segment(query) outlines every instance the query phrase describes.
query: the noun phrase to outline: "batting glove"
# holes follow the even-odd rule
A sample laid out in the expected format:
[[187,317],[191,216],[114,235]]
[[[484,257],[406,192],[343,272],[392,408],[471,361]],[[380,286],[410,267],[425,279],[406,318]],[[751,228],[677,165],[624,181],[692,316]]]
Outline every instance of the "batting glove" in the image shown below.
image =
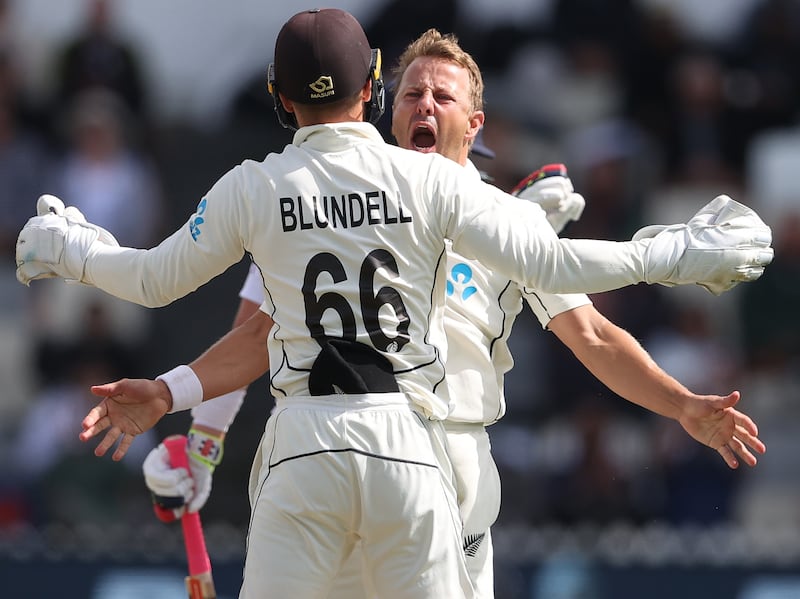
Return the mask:
[[566,167],[562,164],[548,164],[533,172],[519,182],[511,192],[512,195],[538,203],[545,210],[546,218],[556,233],[560,233],[569,221],[578,221],[585,207],[585,200],[582,195],[575,193],[572,183],[568,176]]
[[85,275],[85,263],[90,252],[96,243],[112,246],[119,246],[113,235],[101,227],[88,223],[82,213],[75,206],[65,207],[61,200],[51,195],[42,195],[37,202],[37,216],[29,219],[18,236],[16,247],[16,277],[22,284],[29,285],[32,280],[57,277],[70,281],[83,282]]
[[688,223],[668,226],[653,225],[640,229],[633,237],[634,241],[649,239],[653,240],[644,254],[646,278],[647,283],[657,283],[668,286],[696,283],[718,296],[741,282],[755,281],[762,275],[766,266],[771,263],[774,253],[771,247],[772,231],[753,210],[735,201],[726,195],[721,195],[701,209]]
[[223,438],[192,428],[188,434],[186,450],[189,458],[190,472],[183,468],[173,468],[170,464],[169,452],[163,443],[150,451],[143,464],[146,485],[152,494],[154,505],[159,518],[163,521],[168,522],[181,518],[186,511],[191,512],[199,511],[205,504],[210,494],[212,485],[212,477],[215,467],[220,463],[223,453]]

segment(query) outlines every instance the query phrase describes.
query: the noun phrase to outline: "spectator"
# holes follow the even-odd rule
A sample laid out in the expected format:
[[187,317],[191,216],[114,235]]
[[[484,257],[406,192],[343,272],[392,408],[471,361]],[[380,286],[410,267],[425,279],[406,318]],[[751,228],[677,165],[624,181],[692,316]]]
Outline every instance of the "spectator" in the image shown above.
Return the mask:
[[112,91],[118,95],[137,119],[145,116],[145,90],[138,57],[134,49],[112,29],[110,0],[88,0],[87,5],[87,15],[85,28],[62,48],[59,55],[57,73],[58,87],[55,100],[58,106],[67,106],[82,92],[99,87]]
[[761,131],[792,126],[800,115],[800,86],[796,74],[797,65],[800,61],[800,4],[792,0],[766,0],[756,3],[739,34],[734,37],[729,45],[733,72],[728,83],[728,94],[735,105],[743,122],[748,124],[748,140]]
[[797,307],[800,303],[800,212],[786,212],[783,219],[775,225],[775,261],[758,285],[742,291],[740,314],[748,363],[750,369],[780,372],[797,364],[800,354],[800,314]]
[[[163,211],[161,184],[154,167],[145,156],[137,151],[130,143],[128,113],[118,97],[108,90],[89,90],[77,96],[73,105],[68,126],[69,146],[56,171],[56,182],[53,191],[79,208],[88,220],[113,231],[119,243],[136,247],[148,247],[159,238]],[[136,218],[130,218],[131,211],[135,211]]]
[[671,89],[666,101],[670,109],[665,130],[665,137],[657,140],[664,145],[668,180],[674,183],[698,183],[717,182],[740,187],[747,137],[747,126],[737,118],[725,94],[727,68],[719,54],[707,49],[700,48],[686,52],[671,71]]
[[33,129],[27,125],[18,85],[18,77],[12,56],[0,46],[0,251],[8,262],[8,267],[12,266],[12,256],[19,228],[26,222],[30,215],[28,207],[31,199],[38,196],[43,185],[48,181],[52,160],[51,152],[44,139]]

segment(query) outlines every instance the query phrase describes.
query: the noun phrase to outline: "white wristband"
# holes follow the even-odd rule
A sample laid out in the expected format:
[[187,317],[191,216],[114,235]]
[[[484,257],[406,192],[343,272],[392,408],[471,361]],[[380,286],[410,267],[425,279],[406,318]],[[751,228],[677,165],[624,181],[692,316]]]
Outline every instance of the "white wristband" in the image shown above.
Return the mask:
[[203,399],[203,390],[201,382],[193,370],[187,365],[181,365],[155,378],[165,382],[171,392],[172,398],[172,409],[167,413],[173,413],[190,409],[202,403]]

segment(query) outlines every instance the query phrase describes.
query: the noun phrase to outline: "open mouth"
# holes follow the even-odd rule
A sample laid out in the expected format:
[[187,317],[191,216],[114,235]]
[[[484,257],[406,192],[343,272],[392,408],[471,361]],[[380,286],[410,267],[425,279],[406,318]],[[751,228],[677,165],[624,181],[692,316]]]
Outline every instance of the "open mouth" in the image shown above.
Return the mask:
[[412,145],[416,151],[430,151],[434,148],[436,141],[436,137],[434,131],[427,127],[423,126],[419,126],[414,129],[411,138]]

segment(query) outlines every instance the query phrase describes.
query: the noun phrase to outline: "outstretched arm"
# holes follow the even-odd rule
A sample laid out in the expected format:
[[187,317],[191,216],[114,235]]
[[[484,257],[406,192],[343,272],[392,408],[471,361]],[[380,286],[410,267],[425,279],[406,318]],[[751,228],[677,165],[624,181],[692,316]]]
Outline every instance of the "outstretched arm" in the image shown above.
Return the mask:
[[737,468],[741,459],[752,467],[757,461],[753,452],[763,454],[767,448],[758,437],[758,429],[752,419],[735,408],[741,393],[735,391],[726,396],[694,394],[678,381],[661,369],[639,343],[628,333],[608,320],[591,305],[586,305],[558,315],[551,320],[549,327],[576,356],[590,372],[613,391],[622,397],[655,413],[677,420],[694,439],[716,450],[731,468]]
[[695,283],[719,295],[742,281],[756,281],[773,258],[771,230],[754,211],[724,195],[719,196],[702,208],[685,224],[646,227],[637,232],[632,241],[624,243],[589,239],[557,239],[554,233],[531,225],[542,220],[542,209],[527,202],[520,202],[485,184],[466,187],[461,181],[443,178],[434,179],[440,194],[460,203],[455,207],[442,201],[448,224],[445,235],[453,241],[453,249],[465,257],[479,260],[483,265],[517,283],[548,293],[599,293],[642,282],[671,286]]
[[78,437],[85,442],[106,430],[107,432],[95,450],[95,455],[102,456],[119,440],[119,444],[112,457],[115,461],[122,459],[135,436],[151,428],[167,413],[175,410],[173,393],[177,391],[190,395],[199,395],[203,401],[248,385],[268,370],[266,339],[273,323],[270,317],[260,310],[240,326],[233,329],[190,364],[188,375],[179,378],[170,389],[164,380],[125,379],[91,388],[92,393],[103,398],[82,421],[83,432]]
[[[552,231],[531,233],[530,223],[542,220],[542,209],[464,176],[462,168],[444,158],[430,178],[430,197],[442,200],[434,204],[430,225],[438,228],[436,234],[452,240],[456,251],[466,257],[479,259],[484,265],[514,281],[550,293],[597,293],[643,282],[671,286],[695,283],[718,295],[743,281],[756,281],[773,258],[771,229],[749,208],[722,194],[698,211],[686,224],[644,227],[629,243],[585,239],[557,239]],[[17,277],[24,285],[41,278],[59,277],[89,284],[120,298],[147,306],[163,306],[189,293],[240,260],[248,246],[245,211],[238,178],[241,172],[235,169],[221,179],[204,198],[189,223],[150,251],[118,247],[109,232],[87,222],[74,207],[66,207],[56,198],[47,204],[48,212],[29,219],[18,236],[16,250]],[[202,242],[194,241],[202,224]]]

